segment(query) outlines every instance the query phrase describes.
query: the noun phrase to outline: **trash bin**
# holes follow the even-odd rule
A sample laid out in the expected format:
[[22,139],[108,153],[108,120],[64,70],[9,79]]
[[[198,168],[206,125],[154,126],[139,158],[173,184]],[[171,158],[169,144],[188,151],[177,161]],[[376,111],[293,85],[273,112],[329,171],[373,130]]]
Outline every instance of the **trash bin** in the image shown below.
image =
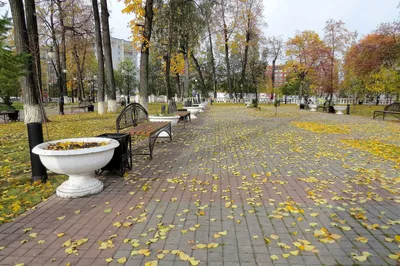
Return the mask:
[[89,105],[88,108],[88,112],[94,112],[94,105]]
[[104,133],[96,137],[110,138],[118,141],[120,145],[114,150],[114,154],[110,162],[106,166],[101,169],[101,173],[106,170],[116,173],[122,177],[127,169],[132,169],[132,165],[131,142],[131,137],[129,134],[121,133]]

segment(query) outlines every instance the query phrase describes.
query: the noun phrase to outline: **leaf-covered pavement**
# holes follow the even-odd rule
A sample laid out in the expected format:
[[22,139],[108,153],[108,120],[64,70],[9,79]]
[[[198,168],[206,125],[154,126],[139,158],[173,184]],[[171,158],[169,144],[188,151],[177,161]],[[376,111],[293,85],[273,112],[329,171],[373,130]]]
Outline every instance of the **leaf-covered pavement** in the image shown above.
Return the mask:
[[134,169],[123,178],[113,177],[100,177],[105,183],[105,190],[96,196],[70,200],[52,197],[13,222],[0,226],[0,265],[12,265],[20,263],[27,265],[159,265],[334,265],[397,265],[400,255],[399,172],[400,126],[399,122],[377,121],[365,118],[317,113],[280,107],[276,117],[273,109],[258,111],[237,106],[213,107],[185,128],[178,127],[172,143],[157,143],[153,160],[149,161],[145,158],[136,158]]

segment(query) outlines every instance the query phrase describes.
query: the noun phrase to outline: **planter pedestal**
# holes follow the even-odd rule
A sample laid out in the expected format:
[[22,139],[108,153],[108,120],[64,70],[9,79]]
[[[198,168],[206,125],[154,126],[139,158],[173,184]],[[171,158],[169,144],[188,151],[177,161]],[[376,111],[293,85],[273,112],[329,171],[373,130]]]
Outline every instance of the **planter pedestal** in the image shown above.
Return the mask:
[[97,194],[103,190],[103,183],[91,175],[80,175],[78,176],[70,175],[68,180],[64,182],[58,187],[57,186],[56,192],[57,196],[64,198],[77,198]]
[[186,109],[190,112],[190,118],[193,119],[197,119],[197,116],[196,116],[199,112],[201,108],[202,107],[183,107]]
[[343,110],[344,112],[347,108],[347,106],[334,106],[334,108],[336,112],[336,114],[341,115],[343,115]]
[[[178,122],[180,117],[176,115],[172,115],[174,116],[149,116],[149,121],[154,122],[171,122],[171,128],[173,128]],[[159,134],[160,137],[169,137],[168,133],[167,133],[164,131]],[[174,135],[172,131],[171,132],[171,136],[173,136]]]
[[315,104],[309,104],[310,111],[315,112],[317,107],[317,105]]

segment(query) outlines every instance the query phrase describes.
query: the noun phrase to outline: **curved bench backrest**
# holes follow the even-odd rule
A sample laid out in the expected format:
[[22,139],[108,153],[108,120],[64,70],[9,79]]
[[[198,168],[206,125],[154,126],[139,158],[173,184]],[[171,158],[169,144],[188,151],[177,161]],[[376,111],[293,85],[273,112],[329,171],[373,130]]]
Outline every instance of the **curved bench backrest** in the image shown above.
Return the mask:
[[398,101],[397,103],[393,103],[389,105],[385,106],[384,110],[387,111],[396,111],[400,112],[400,104]]
[[116,128],[117,132],[122,129],[135,126],[143,122],[147,122],[148,120],[148,113],[144,107],[138,103],[131,103],[124,108],[118,117],[116,121]]

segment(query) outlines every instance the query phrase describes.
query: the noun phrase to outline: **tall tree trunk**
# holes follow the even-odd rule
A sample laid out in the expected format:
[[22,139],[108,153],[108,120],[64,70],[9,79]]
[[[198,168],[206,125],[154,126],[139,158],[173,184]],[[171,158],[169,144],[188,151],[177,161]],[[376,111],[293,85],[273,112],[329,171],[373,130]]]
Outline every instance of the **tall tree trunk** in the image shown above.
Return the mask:
[[148,108],[148,77],[149,55],[149,44],[151,37],[153,18],[154,13],[153,10],[153,0],[146,0],[145,9],[145,21],[143,33],[144,40],[141,45],[140,69],[140,80],[139,84],[140,102],[143,107],[147,110]]
[[218,98],[217,97],[217,86],[216,75],[215,62],[213,52],[213,48],[212,37],[209,23],[209,19],[207,16],[207,26],[209,38],[210,52],[211,63],[212,69],[212,77],[213,85],[214,99]]
[[330,73],[331,71],[330,76],[331,76],[330,78],[330,82],[329,99],[329,106],[331,105],[332,101],[334,87],[333,83],[334,73],[334,56],[335,50],[333,47],[332,54],[333,52],[331,59],[331,66]]
[[33,76],[36,85],[40,92],[40,96],[42,93],[42,88],[41,71],[40,56],[39,43],[39,39],[37,23],[35,7],[35,2],[31,0],[25,1],[25,6],[26,24],[28,33],[32,34],[28,34],[29,42],[31,49],[31,55],[33,60],[34,66]]
[[[59,22],[61,35],[60,50],[61,70],[60,75],[61,77],[62,93],[60,96],[60,105],[68,102],[67,89],[67,75],[66,71],[67,67],[66,63],[66,31],[64,21],[64,11],[62,5],[63,1],[59,0],[55,0],[58,8],[59,16]],[[64,108],[63,108],[62,112],[60,109],[60,114],[63,115],[64,113]]]
[[98,107],[98,114],[102,115],[103,114],[105,113],[104,104],[104,97],[105,93],[104,78],[105,75],[104,70],[104,61],[103,48],[101,31],[100,20],[98,5],[98,1],[96,0],[92,0],[92,2],[95,24],[96,46],[97,59],[98,65],[97,81],[98,87],[97,95]]
[[73,56],[75,63],[77,71],[77,76],[78,92],[78,96],[79,100],[83,100],[85,98],[82,79],[82,72],[79,57],[78,50],[76,44],[74,44],[73,47]]
[[204,96],[206,93],[206,88],[204,79],[201,68],[197,59],[193,53],[192,51],[191,53],[190,52],[191,56],[191,57],[194,63],[195,63],[196,69],[198,73],[200,80],[200,81],[202,88],[202,95]]
[[272,82],[272,86],[271,90],[272,88],[271,94],[273,95],[272,98],[274,97],[275,89],[275,77],[276,63],[277,57],[275,57],[272,61],[272,74],[271,78]]
[[[165,57],[164,55],[164,59],[166,63],[166,70],[165,75],[166,87],[166,91],[168,103],[168,111],[170,108],[172,96],[172,91],[170,79],[171,59],[172,44],[173,38],[172,33],[173,35],[173,19],[174,21],[173,12],[173,6],[170,6],[170,11],[169,9],[170,14],[168,24],[168,36],[167,53]],[[172,5],[171,1],[169,5]]]
[[272,85],[272,91],[274,91],[275,85],[275,78],[276,62],[276,58],[274,58],[272,62],[272,71],[271,75]]
[[246,87],[245,79],[248,57],[249,43],[251,38],[250,25],[250,18],[248,18],[247,23],[247,29],[245,43],[244,59],[243,61],[241,77],[240,85],[241,90],[240,91],[240,99],[243,99],[243,88]]
[[225,23],[224,25],[224,37],[225,45],[224,43],[225,51],[225,59],[227,75],[227,85],[229,94],[229,98],[232,98],[232,86],[231,77],[230,73],[231,73],[230,67],[229,52],[229,48],[228,43],[229,39],[228,38],[228,34],[227,29]]
[[184,56],[184,71],[185,69],[184,78],[184,94],[187,94],[187,97],[190,97],[191,93],[189,90],[189,62],[188,53],[189,52],[185,51]]
[[177,93],[181,94],[178,96],[181,98],[183,98],[183,97],[180,86],[180,77],[178,73],[177,73],[175,77],[177,85]]
[[[32,47],[30,46],[27,28],[26,26],[24,10],[24,5],[22,0],[9,0],[13,21],[15,42],[18,55],[19,54],[24,54],[28,55],[25,60],[25,66],[26,74],[20,78],[20,82],[22,90],[24,109],[24,123],[38,122],[42,122],[44,119],[42,111],[39,104],[39,98],[37,84],[34,79],[34,75],[35,69],[33,59],[31,55]],[[30,2],[34,0],[26,0]],[[30,9],[29,12],[34,10]],[[30,16],[34,14],[29,14]]]
[[110,95],[108,102],[108,112],[117,112],[116,93],[116,89],[113,69],[112,58],[110,33],[109,24],[109,14],[107,4],[107,0],[101,0],[101,21],[103,32],[103,43],[105,63],[106,72],[106,77],[107,85],[110,91]]
[[303,81],[301,78],[300,82],[299,93],[299,104],[300,106],[301,102],[303,95],[302,96],[303,92]]
[[[51,0],[50,13],[50,21],[51,37],[54,48],[55,60],[55,64],[52,58],[51,60],[56,74],[57,79],[57,83],[59,90],[59,99],[61,99],[61,95],[63,95],[63,91],[62,72],[61,62],[60,55],[60,48],[58,43],[54,20],[54,0]],[[64,101],[59,100],[59,114],[64,114]]]

